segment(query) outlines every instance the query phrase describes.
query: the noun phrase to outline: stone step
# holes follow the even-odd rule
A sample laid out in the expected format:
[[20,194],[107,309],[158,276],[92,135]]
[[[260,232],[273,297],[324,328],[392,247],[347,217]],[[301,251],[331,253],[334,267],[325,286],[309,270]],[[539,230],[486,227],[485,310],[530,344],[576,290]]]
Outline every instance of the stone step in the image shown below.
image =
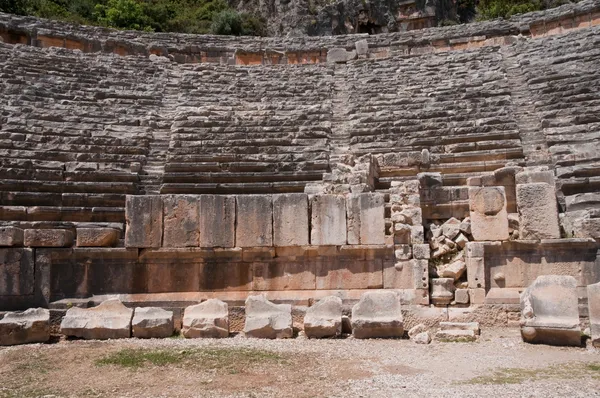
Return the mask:
[[434,339],[439,342],[472,342],[477,341],[477,334],[472,330],[451,329],[449,330],[438,330],[435,335]]

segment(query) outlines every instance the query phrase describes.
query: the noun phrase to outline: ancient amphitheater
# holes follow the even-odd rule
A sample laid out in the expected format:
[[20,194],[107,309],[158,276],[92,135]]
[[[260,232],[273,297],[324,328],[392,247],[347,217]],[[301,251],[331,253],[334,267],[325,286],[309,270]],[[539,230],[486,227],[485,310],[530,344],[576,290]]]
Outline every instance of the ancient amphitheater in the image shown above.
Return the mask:
[[[524,339],[572,344],[590,322],[594,339],[600,339],[600,262],[597,258],[600,221],[600,1],[588,1],[504,20],[399,33],[326,37],[242,38],[116,31],[0,14],[0,247],[0,311],[13,311],[36,307],[49,308],[55,323],[69,310],[75,318],[103,306],[129,319],[127,338],[131,332],[131,307],[160,307],[175,313],[175,328],[181,328],[184,308],[206,301],[210,314],[224,312],[231,331],[251,330],[248,310],[292,312],[294,325],[302,329],[304,313],[322,299],[319,306],[350,316],[356,337],[396,336],[420,322],[430,326],[446,321],[522,327]],[[271,324],[278,338],[291,335],[291,319],[283,326]],[[66,334],[89,336],[62,322]],[[214,334],[225,328],[216,320]]]

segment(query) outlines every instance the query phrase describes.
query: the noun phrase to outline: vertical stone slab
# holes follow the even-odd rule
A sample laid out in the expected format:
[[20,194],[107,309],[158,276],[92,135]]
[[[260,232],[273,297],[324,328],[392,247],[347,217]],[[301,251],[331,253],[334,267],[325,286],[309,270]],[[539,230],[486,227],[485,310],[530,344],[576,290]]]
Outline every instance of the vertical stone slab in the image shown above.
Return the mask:
[[160,247],[162,243],[163,221],[163,206],[162,199],[159,195],[137,196],[128,195],[126,198],[126,225],[125,244],[127,247],[148,248],[156,248]]
[[311,210],[311,245],[345,245],[347,240],[346,237],[346,208],[344,196],[338,195],[317,195],[310,198]]
[[348,196],[346,200],[347,212],[348,244],[385,244],[384,196],[379,193],[362,193],[360,194],[352,194]]
[[600,348],[600,282],[595,284],[591,284],[587,286],[587,293],[591,333],[592,345],[595,347]]
[[0,250],[0,296],[19,296],[32,295],[34,292],[34,258],[32,249],[11,249],[5,248]]
[[309,226],[308,203],[308,196],[305,194],[285,194],[273,195],[273,235],[274,245],[279,247],[308,245],[309,241]]
[[475,240],[484,241],[507,240],[509,236],[507,205],[505,191],[504,187],[469,187],[469,203],[472,233]]
[[273,245],[272,199],[271,195],[240,195],[236,197],[237,209],[236,244],[239,247],[264,247]]
[[234,196],[214,195],[200,195],[199,212],[199,226],[200,234],[199,247],[217,247],[230,248],[235,246],[235,232],[236,202]]
[[520,217],[520,239],[556,239],[560,238],[560,230],[558,216],[558,211],[555,191],[554,186],[543,182],[539,183],[520,184],[516,186],[517,206]]
[[164,226],[163,247],[195,247],[199,246],[200,233],[199,226],[199,197],[191,195],[167,195],[163,197],[164,213],[164,218],[163,220]]

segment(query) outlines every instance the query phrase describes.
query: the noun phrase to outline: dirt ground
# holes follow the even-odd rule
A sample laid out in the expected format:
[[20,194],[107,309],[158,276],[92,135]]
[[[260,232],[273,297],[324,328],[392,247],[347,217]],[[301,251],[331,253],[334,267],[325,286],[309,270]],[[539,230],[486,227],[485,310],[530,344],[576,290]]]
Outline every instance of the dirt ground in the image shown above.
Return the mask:
[[418,345],[408,340],[358,340],[354,339],[318,340],[297,339],[269,341],[238,337],[221,340],[202,339],[188,340],[177,338],[159,340],[71,341],[0,348],[0,397],[300,397],[501,397],[587,397],[600,396],[600,350],[523,344],[516,329],[483,330],[479,343],[433,343],[429,345]]

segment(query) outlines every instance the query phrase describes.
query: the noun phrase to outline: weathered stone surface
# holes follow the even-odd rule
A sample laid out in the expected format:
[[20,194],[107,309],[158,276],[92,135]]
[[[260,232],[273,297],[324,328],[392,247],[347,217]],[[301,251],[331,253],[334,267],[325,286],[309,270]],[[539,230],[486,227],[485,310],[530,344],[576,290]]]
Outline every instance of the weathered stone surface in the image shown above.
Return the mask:
[[435,335],[435,340],[442,342],[473,342],[477,340],[477,336],[472,330],[452,329],[450,330],[438,330]]
[[334,63],[344,63],[356,58],[357,54],[357,50],[347,51],[343,48],[331,48],[327,53],[327,62]]
[[144,196],[136,196],[128,195],[126,199],[126,223],[125,244],[127,247],[150,248],[157,248],[162,245],[163,227],[163,202],[161,196],[152,195]]
[[66,314],[61,323],[60,330],[63,335],[88,339],[110,339],[127,338],[131,337],[131,324],[134,311],[126,307],[117,299],[110,299],[103,302],[99,305],[93,308],[85,309],[75,307],[68,309]]
[[347,241],[346,234],[346,208],[344,196],[338,195],[317,195],[310,198],[311,212],[311,245],[345,245]]
[[408,331],[408,335],[410,339],[412,339],[417,335],[426,331],[427,331],[427,327],[423,324],[422,323],[414,326]]
[[73,245],[73,234],[71,231],[63,229],[27,229],[24,233],[24,245],[30,247],[68,247]]
[[308,338],[318,338],[335,337],[341,335],[342,329],[342,301],[339,297],[333,296],[327,296],[320,300],[314,305],[307,309],[304,319],[304,330]]
[[439,326],[441,330],[467,330],[472,331],[476,335],[480,335],[480,327],[478,322],[440,322]]
[[236,246],[241,247],[260,247],[273,245],[273,220],[272,199],[271,195],[238,195],[236,198],[237,214],[236,237]]
[[469,293],[468,289],[457,289],[455,292],[455,302],[458,304],[462,304],[464,305],[469,304]]
[[163,247],[198,247],[200,242],[199,209],[199,197],[194,195],[165,195],[163,198],[163,225],[164,229],[163,236]]
[[452,278],[455,282],[461,277],[466,270],[466,265],[464,261],[459,260],[453,262],[446,267],[442,272],[441,276],[444,278]]
[[244,329],[246,337],[265,338],[273,339],[278,338],[289,338],[293,337],[291,305],[287,304],[275,304],[270,302],[262,295],[250,296],[246,299],[245,304],[246,317]]
[[454,290],[455,290],[453,278],[433,278],[430,280],[431,290],[431,302],[435,305],[447,305],[451,303],[454,299]]
[[431,335],[429,331],[426,331],[419,333],[412,338],[411,339],[414,343],[419,344],[429,344],[431,341]]
[[577,346],[581,344],[581,332],[579,321],[577,282],[572,276],[544,275],[537,278],[521,295],[521,333],[524,341],[531,343],[541,343],[555,345],[573,345]]
[[35,343],[40,343],[47,342],[50,337],[50,314],[49,310],[41,308],[33,308],[22,312],[8,312],[0,321],[0,346]]
[[554,186],[544,183],[533,183],[529,184],[521,184],[516,186],[516,195],[517,205],[520,217],[520,239],[556,239],[560,238],[560,233],[556,195],[554,190]]
[[0,248],[0,296],[21,296],[34,294],[34,258],[32,249],[12,248]]
[[366,40],[360,40],[355,42],[355,46],[356,50],[358,56],[364,56],[368,54],[369,48],[368,41]]
[[412,249],[413,257],[416,259],[429,259],[431,255],[431,252],[429,244],[414,244],[412,245]]
[[199,243],[200,247],[218,247],[229,248],[235,246],[235,230],[236,208],[236,201],[234,196],[214,195],[200,195],[200,212],[199,219],[200,239]]
[[360,194],[351,194],[346,197],[347,217],[347,234],[348,244],[385,244],[385,230],[384,207],[385,203],[384,196],[378,193],[362,193]]
[[77,228],[77,236],[76,245],[79,247],[111,247],[117,244],[119,237],[119,231],[112,228]]
[[373,338],[402,337],[404,332],[400,300],[394,291],[374,291],[364,293],[359,302],[352,308],[352,333],[355,338]]
[[595,284],[591,284],[587,286],[587,293],[589,314],[590,324],[591,340],[594,347],[600,348],[600,282]]
[[24,242],[24,232],[21,228],[11,227],[0,227],[0,246],[10,247],[15,246],[22,246]]
[[310,229],[308,207],[308,196],[305,194],[282,194],[278,195],[273,195],[273,244],[280,247],[309,245],[309,231]]
[[182,334],[187,338],[225,338],[229,336],[229,316],[227,303],[217,299],[210,299],[199,304],[187,307],[184,312]]
[[153,307],[137,307],[134,311],[134,315],[132,321],[132,331],[133,337],[142,338],[165,338],[169,337],[173,334],[174,330],[173,311],[168,311],[161,308]]
[[471,225],[472,234],[474,239],[479,241],[492,240],[505,240],[509,238],[508,229],[508,214],[506,209],[507,205],[505,191],[504,187],[469,187],[469,202]]

